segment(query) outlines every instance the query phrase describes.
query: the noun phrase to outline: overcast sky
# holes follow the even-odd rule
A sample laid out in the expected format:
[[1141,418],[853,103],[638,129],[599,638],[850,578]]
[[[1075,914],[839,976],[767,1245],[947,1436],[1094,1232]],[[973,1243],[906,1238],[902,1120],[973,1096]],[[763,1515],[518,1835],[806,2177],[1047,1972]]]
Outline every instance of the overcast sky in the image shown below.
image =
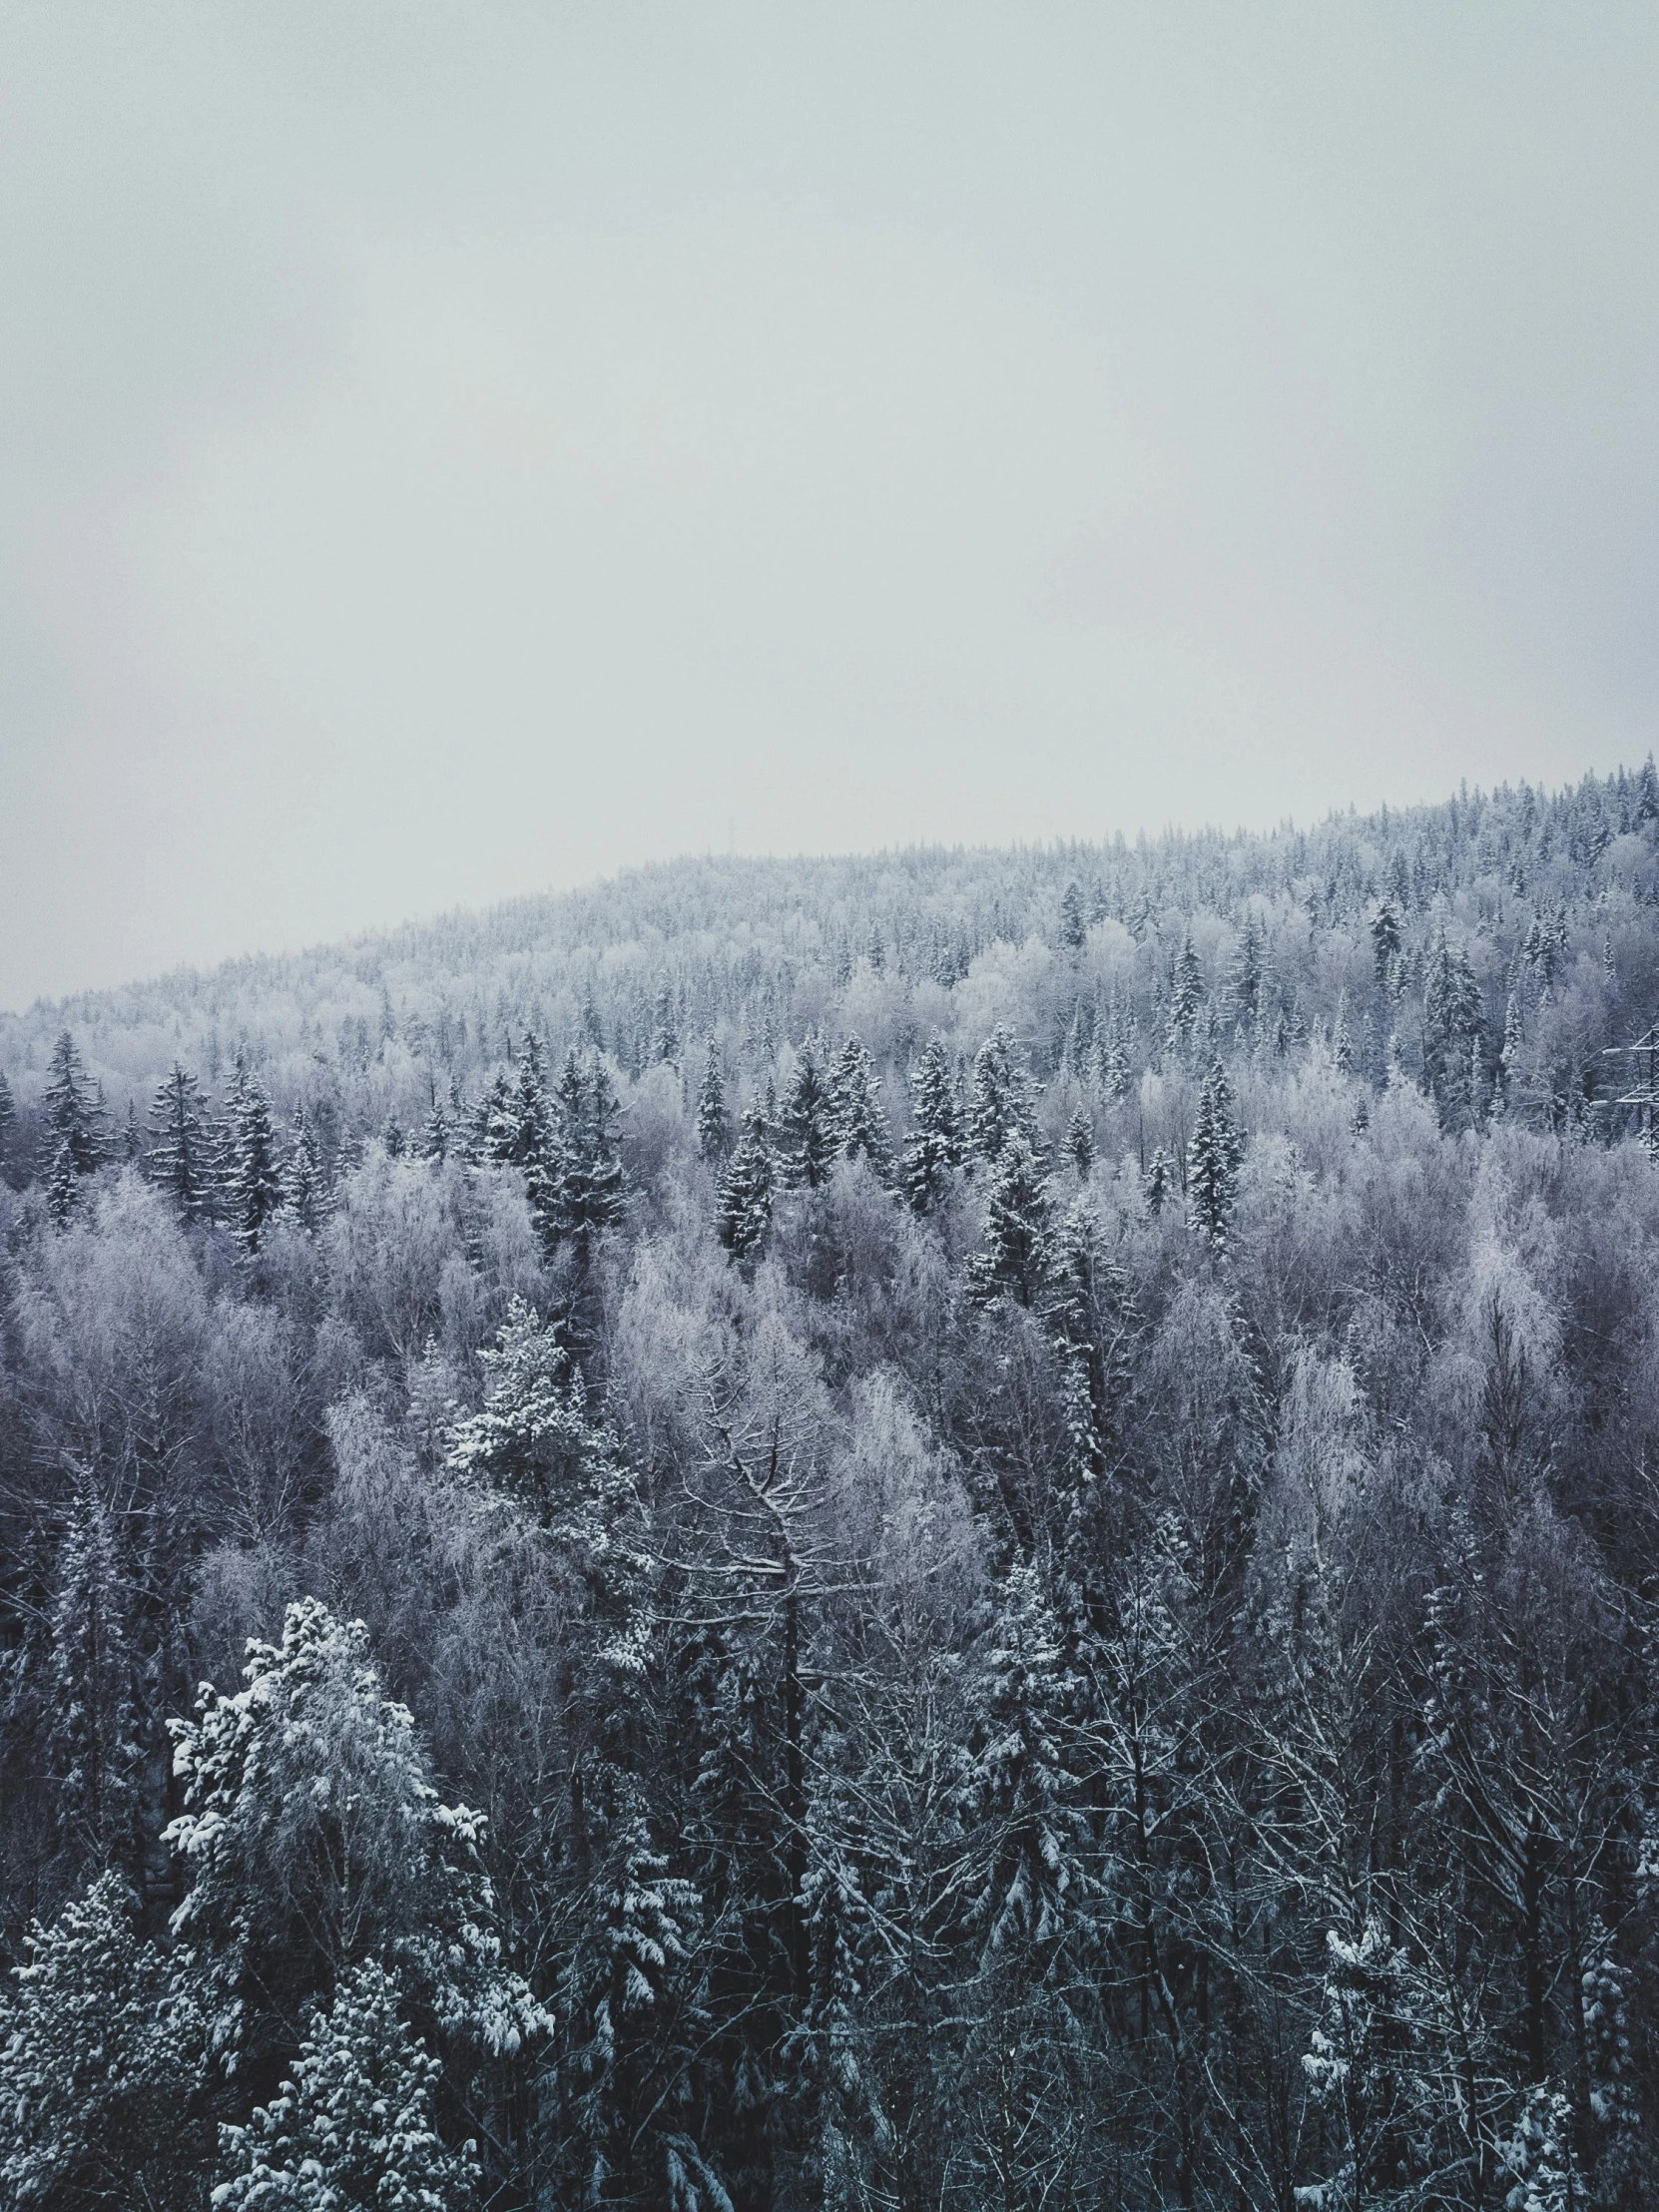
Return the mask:
[[1659,705],[1659,11],[1652,7],[928,5],[351,4],[181,7],[41,0],[0,17],[0,1004],[552,886],[683,850],[792,851],[1272,822],[1523,776],[1554,782],[1646,753]]

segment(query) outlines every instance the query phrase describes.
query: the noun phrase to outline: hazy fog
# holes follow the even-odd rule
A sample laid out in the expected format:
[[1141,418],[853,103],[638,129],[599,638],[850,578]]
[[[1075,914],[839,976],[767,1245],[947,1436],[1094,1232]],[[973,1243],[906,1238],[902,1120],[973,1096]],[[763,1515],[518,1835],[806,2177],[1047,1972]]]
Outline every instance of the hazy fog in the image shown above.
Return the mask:
[[282,5],[12,8],[0,42],[0,1002],[547,885],[685,848],[786,849],[1082,834],[1438,795],[1459,779],[1562,778],[1640,757],[1655,739],[1659,361],[1659,17],[1650,9],[755,7]]

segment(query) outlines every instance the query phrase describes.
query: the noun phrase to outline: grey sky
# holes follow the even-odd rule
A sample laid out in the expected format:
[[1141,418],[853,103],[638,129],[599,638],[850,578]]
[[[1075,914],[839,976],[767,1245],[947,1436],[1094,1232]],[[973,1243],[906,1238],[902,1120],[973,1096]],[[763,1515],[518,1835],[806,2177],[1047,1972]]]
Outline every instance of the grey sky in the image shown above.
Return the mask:
[[1659,689],[1659,14],[1650,7],[727,6],[358,4],[106,8],[43,0],[0,21],[0,1003],[512,894],[692,847],[767,850],[1082,835],[1440,796],[1458,780],[1561,779],[1646,753]]

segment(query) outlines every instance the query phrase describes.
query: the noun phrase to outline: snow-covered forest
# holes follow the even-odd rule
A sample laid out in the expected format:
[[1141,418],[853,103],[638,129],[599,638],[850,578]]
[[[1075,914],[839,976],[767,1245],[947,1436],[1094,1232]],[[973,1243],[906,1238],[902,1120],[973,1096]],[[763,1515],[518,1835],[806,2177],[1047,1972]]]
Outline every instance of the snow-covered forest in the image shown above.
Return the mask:
[[3,2207],[867,2209],[1640,2207],[1659,2201],[1659,1192],[1644,1037],[1659,1011],[1659,776],[1641,772],[1261,835],[833,860],[687,860],[568,896],[39,1007],[0,1026],[0,2203]]

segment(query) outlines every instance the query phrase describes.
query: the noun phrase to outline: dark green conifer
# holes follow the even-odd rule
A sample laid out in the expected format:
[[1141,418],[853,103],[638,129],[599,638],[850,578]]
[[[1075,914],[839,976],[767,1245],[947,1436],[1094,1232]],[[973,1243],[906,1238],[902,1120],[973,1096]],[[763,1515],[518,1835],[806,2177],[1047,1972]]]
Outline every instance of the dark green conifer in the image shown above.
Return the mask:
[[1202,1087],[1188,1154],[1187,1188],[1192,1226],[1218,1255],[1224,1251],[1237,1193],[1238,1175],[1243,1156],[1243,1136],[1235,1116],[1232,1091],[1219,1056],[1213,1062]]

